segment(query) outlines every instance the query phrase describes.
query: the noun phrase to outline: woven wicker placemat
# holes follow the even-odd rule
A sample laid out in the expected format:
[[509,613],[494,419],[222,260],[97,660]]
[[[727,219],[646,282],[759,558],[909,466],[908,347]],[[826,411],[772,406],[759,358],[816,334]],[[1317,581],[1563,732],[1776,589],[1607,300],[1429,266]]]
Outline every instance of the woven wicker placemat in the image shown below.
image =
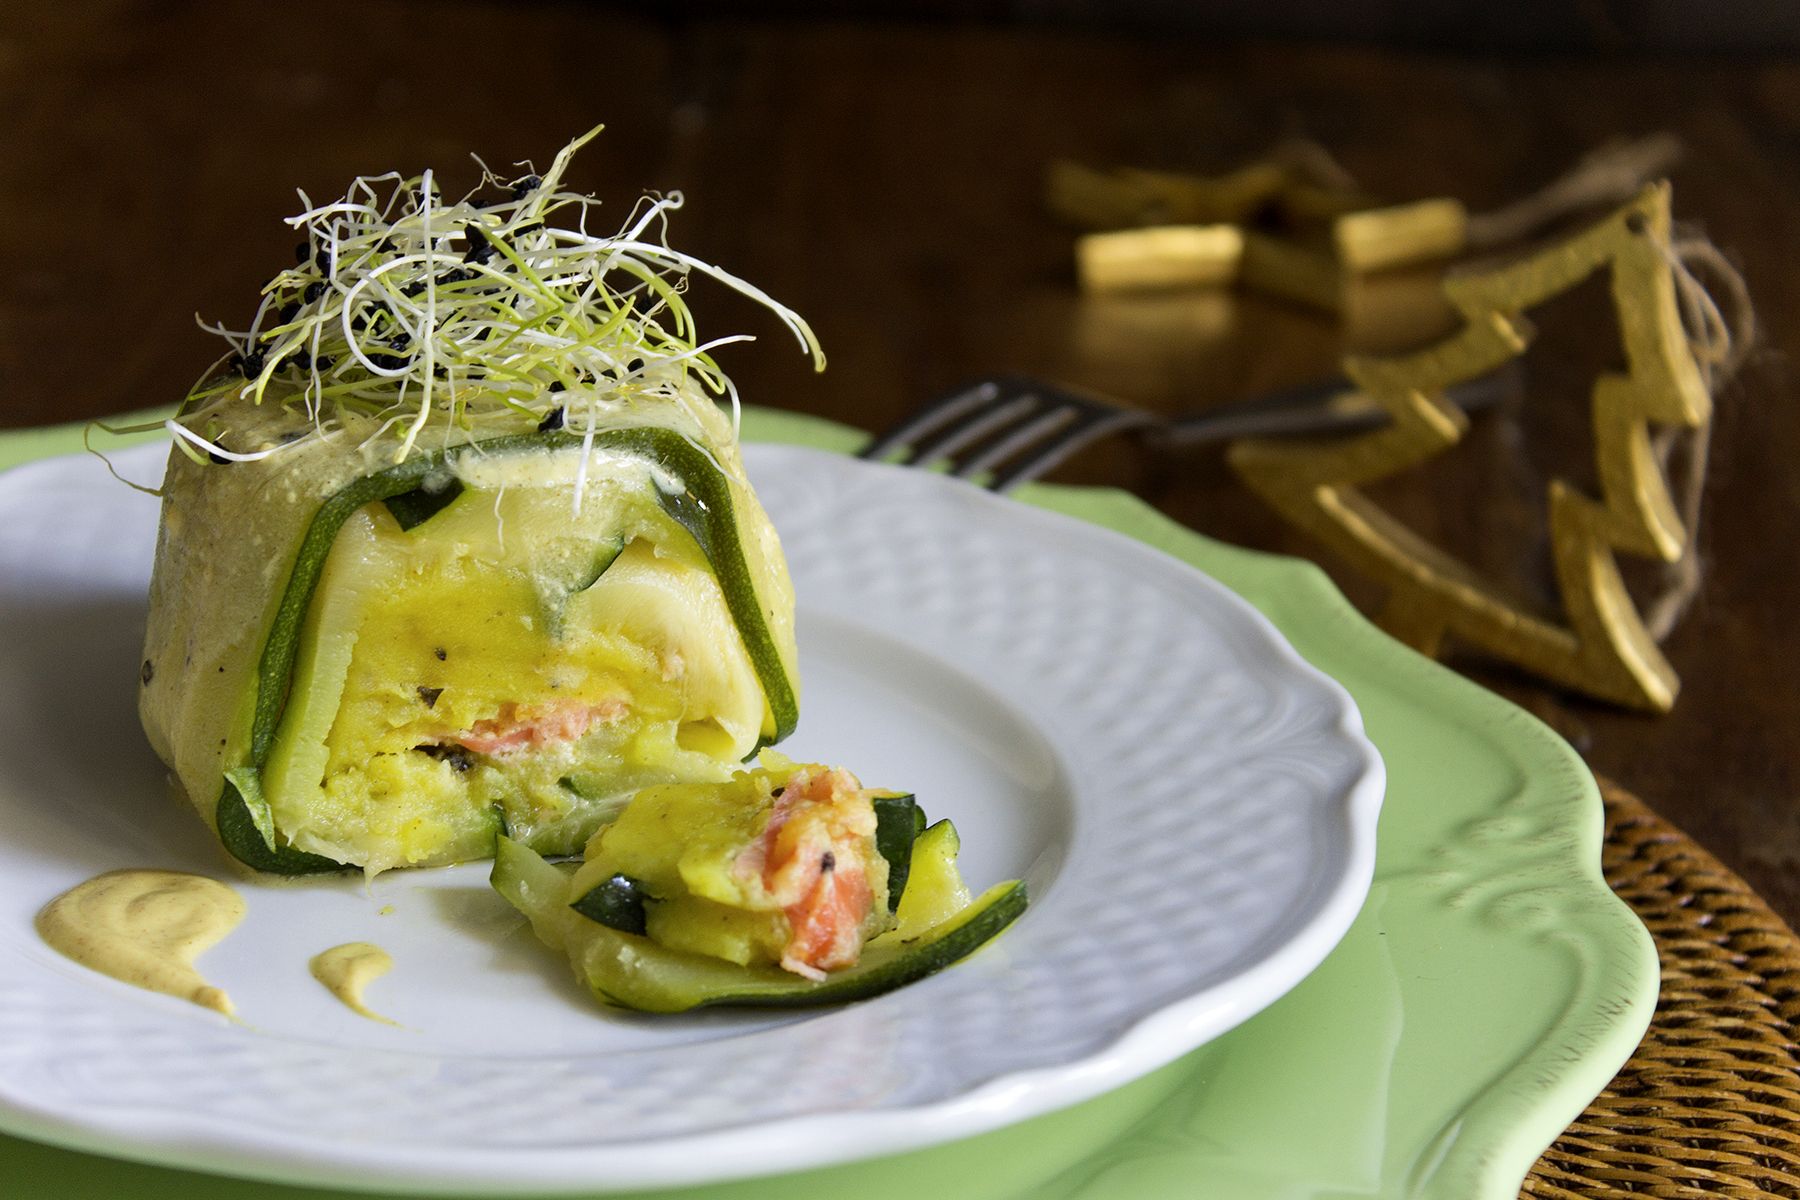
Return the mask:
[[1626,791],[1602,782],[1607,821],[1602,863],[1610,886],[1638,913],[1656,939],[1662,971],[1659,1001],[1647,1036],[1617,1077],[1539,1160],[1527,1178],[1521,1197],[1595,1200],[1706,1197],[1800,1198],[1800,938],[1737,875]]

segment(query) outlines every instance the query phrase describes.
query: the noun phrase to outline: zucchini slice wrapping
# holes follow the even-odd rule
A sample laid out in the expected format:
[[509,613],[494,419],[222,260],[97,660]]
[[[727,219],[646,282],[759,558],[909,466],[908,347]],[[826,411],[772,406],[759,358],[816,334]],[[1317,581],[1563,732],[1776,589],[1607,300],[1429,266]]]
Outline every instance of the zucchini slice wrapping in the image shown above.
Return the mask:
[[[638,789],[655,783],[724,779],[741,760],[788,735],[798,719],[792,592],[778,542],[745,477],[729,423],[706,398],[648,404],[614,428],[519,428],[393,461],[379,432],[345,429],[255,462],[212,464],[171,453],[151,598],[139,712],[152,744],[230,854],[253,869],[286,874],[428,865],[491,857],[499,834],[548,854],[571,854]],[[278,410],[258,433],[271,445],[290,435],[295,414]]]

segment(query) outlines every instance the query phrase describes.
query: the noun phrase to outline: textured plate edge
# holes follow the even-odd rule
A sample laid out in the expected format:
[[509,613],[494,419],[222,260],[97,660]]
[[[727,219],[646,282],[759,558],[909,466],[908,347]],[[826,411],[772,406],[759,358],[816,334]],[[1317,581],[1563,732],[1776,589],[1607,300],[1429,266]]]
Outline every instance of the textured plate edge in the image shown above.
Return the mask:
[[[1535,1161],[1617,1074],[1648,1031],[1659,993],[1661,960],[1649,930],[1605,881],[1601,861],[1605,814],[1596,780],[1575,750],[1544,723],[1503,698],[1389,637],[1366,619],[1317,565],[1302,559],[1256,551],[1217,541],[1177,523],[1129,493],[1111,488],[1028,485],[1016,493],[1023,501],[1108,527],[1189,563],[1196,547],[1208,557],[1233,564],[1254,586],[1232,589],[1273,621],[1289,606],[1309,606],[1393,672],[1441,694],[1445,702],[1467,713],[1514,762],[1560,762],[1569,786],[1563,797],[1566,817],[1578,825],[1573,875],[1594,899],[1597,920],[1605,923],[1614,1004],[1565,1019],[1473,1103],[1445,1119],[1436,1142],[1437,1153],[1404,1183],[1406,1196],[1447,1200],[1513,1200]],[[852,454],[868,435],[834,422],[790,412],[759,410],[745,428],[758,440],[800,442]]]
[[1394,676],[1410,677],[1462,711],[1516,762],[1557,761],[1564,772],[1563,815],[1575,824],[1579,861],[1567,865],[1594,901],[1595,922],[1604,925],[1612,987],[1589,986],[1590,1007],[1563,1020],[1541,1040],[1530,1057],[1517,1062],[1471,1104],[1446,1117],[1430,1156],[1406,1182],[1404,1195],[1452,1200],[1513,1200],[1535,1161],[1616,1075],[1643,1038],[1653,1016],[1660,983],[1660,962],[1653,937],[1624,901],[1605,882],[1601,862],[1605,814],[1596,780],[1573,748],[1546,725],[1512,703],[1389,637],[1364,618],[1320,568],[1308,561],[1222,544],[1177,524],[1132,495],[1115,489],[1036,487],[1022,494],[1029,502],[1084,519],[1095,520],[1092,509],[1106,513],[1103,524],[1187,561],[1182,544],[1201,544],[1212,558],[1234,561],[1243,575],[1260,583],[1238,593],[1272,619],[1291,604],[1328,618],[1367,655],[1379,656]]
[[[1375,864],[1375,831],[1385,787],[1385,766],[1366,734],[1355,701],[1344,687],[1298,654],[1273,620],[1178,554],[1174,559],[1238,614],[1282,669],[1306,679],[1337,707],[1334,730],[1359,749],[1360,773],[1339,800],[1347,847],[1333,885],[1315,891],[1301,929],[1230,980],[1144,1015],[1107,1046],[1069,1064],[1009,1072],[945,1100],[875,1113],[816,1114],[607,1150],[617,1174],[597,1188],[591,1151],[539,1151],[525,1176],[494,1173],[491,1162],[444,1159],[441,1153],[340,1147],[334,1162],[319,1163],[314,1142],[264,1131],[257,1152],[247,1153],[228,1136],[198,1135],[177,1121],[158,1137],[159,1122],[133,1110],[76,1122],[49,1110],[0,1109],[0,1129],[70,1149],[266,1181],[330,1187],[379,1187],[399,1193],[433,1195],[584,1194],[723,1183],[898,1154],[985,1133],[1080,1103],[1145,1076],[1253,1016],[1295,986],[1335,948],[1357,916],[1371,885]],[[1086,534],[1142,552],[1144,541],[1085,520]],[[773,1142],[828,1145],[801,1162],[766,1148]],[[1018,516],[1053,527],[1068,516],[1041,507]],[[811,454],[831,451],[777,437],[756,439]],[[38,435],[36,463],[67,446]],[[666,1160],[679,1148],[683,1162],[706,1162],[706,1169],[670,1168]],[[974,489],[981,501],[1011,507],[1014,502]],[[888,1118],[885,1127],[869,1129],[874,1114]],[[153,434],[130,439],[134,444],[159,440]],[[0,458],[0,471],[23,463]]]

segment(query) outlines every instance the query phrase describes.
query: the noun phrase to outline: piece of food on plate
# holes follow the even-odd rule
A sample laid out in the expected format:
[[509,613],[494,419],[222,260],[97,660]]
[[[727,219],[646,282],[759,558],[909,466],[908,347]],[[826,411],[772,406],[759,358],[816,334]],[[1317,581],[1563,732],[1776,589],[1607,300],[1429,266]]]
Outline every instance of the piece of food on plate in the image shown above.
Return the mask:
[[681,294],[690,275],[707,274],[772,307],[823,365],[808,327],[751,286],[667,247],[663,228],[680,195],[644,202],[614,236],[585,233],[597,203],[562,187],[563,168],[583,139],[564,149],[550,169],[448,203],[430,177],[359,179],[343,200],[301,213],[298,264],[272,279],[256,320],[190,396],[174,419],[141,680],[140,714],[153,746],[230,852],[252,868],[283,873],[437,865],[492,856],[498,835],[548,854],[571,854],[636,791],[650,783],[724,780],[757,747],[781,740],[798,719],[792,591],[777,536],[748,485],[736,440],[735,393],[696,334]]
[[799,1006],[841,1002],[879,994],[948,966],[993,938],[1026,908],[1026,891],[1019,881],[1001,883],[972,900],[957,868],[958,837],[948,820],[928,826],[912,795],[864,788],[850,772],[818,764],[796,764],[765,750],[757,765],[724,782],[654,786],[639,793],[614,821],[591,837],[579,868],[553,865],[521,842],[502,837],[491,876],[496,889],[528,917],[539,939],[568,955],[578,979],[605,1004],[670,1013],[705,1006]]

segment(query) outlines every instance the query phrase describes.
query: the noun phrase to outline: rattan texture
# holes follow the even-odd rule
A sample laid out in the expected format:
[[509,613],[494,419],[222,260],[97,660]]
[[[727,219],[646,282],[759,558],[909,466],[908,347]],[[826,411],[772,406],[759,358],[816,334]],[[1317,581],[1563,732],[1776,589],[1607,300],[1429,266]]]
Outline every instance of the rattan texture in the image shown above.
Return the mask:
[[1521,1197],[1594,1200],[1630,1197],[1800,1198],[1800,939],[1742,880],[1628,792],[1603,782],[1608,826],[1602,860],[1608,882],[1649,927],[1659,948],[1662,976],[1658,1006],[1647,1036],[1617,1077],[1538,1161],[1525,1181]]

